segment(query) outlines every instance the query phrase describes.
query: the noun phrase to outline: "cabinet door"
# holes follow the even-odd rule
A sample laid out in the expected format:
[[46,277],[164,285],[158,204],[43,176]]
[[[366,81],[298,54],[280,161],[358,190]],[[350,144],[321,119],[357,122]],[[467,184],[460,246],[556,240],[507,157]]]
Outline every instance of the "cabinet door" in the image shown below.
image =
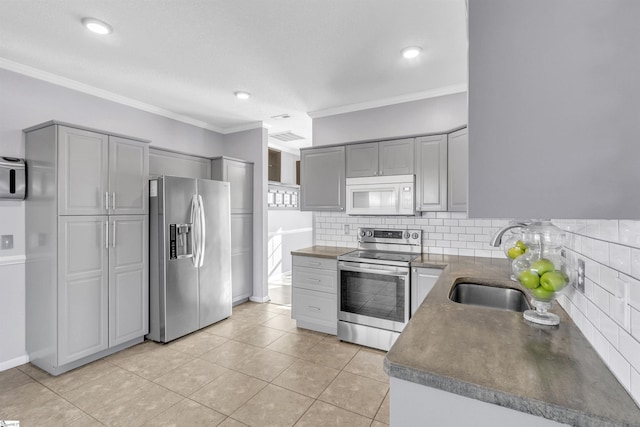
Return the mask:
[[345,146],[301,150],[301,189],[300,210],[307,211],[345,211]]
[[422,211],[445,211],[447,208],[447,141],[445,135],[424,137],[416,139],[416,168],[417,173],[416,182],[416,202],[417,210]]
[[466,128],[448,135],[448,211],[467,211],[468,180],[468,139],[467,130]]
[[414,148],[414,138],[408,138],[399,140],[383,141],[379,143],[379,175],[402,175],[414,173],[414,161],[415,157]]
[[108,171],[108,136],[96,133],[62,126],[58,127],[58,214],[63,215],[99,215],[107,213]]
[[351,144],[346,146],[346,177],[350,178],[352,177],[375,176],[379,175],[379,146],[377,142],[372,143],[358,144]]
[[109,170],[110,214],[148,214],[148,181],[149,161],[148,144],[117,137],[109,137]]
[[437,281],[442,271],[441,269],[425,268],[412,268],[411,287],[411,315],[412,317],[422,303]]
[[65,217],[58,218],[58,329],[59,333],[58,346],[58,366],[77,360],[108,348],[108,248],[108,229],[106,216],[93,216]]
[[230,193],[230,206],[232,214],[243,213],[253,213],[253,165],[249,163],[239,162],[225,159],[224,164],[225,173],[224,171],[225,181],[231,182]]
[[149,299],[148,262],[148,220],[146,215],[132,215],[128,216],[109,216],[109,347],[115,346],[148,333],[148,303]]
[[232,287],[232,298],[234,302],[250,297],[253,292],[253,214],[235,214],[231,216],[231,239]]

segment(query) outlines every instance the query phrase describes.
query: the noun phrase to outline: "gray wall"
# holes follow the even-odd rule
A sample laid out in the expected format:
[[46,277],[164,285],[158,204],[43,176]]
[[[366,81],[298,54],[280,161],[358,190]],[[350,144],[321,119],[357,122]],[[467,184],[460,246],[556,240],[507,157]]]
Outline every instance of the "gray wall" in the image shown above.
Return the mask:
[[354,141],[393,138],[405,136],[445,132],[467,124],[467,93],[462,93],[449,95],[341,114],[315,118],[313,120],[313,146],[334,144]]
[[296,161],[300,160],[300,154],[296,155],[288,152],[282,151],[281,154],[281,183],[286,184],[296,184]]

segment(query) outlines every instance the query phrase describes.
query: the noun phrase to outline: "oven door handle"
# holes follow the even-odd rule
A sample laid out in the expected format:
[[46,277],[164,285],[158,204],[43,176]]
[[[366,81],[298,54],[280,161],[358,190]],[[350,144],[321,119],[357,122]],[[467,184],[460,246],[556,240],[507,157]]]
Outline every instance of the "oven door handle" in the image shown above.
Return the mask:
[[338,265],[340,271],[346,271],[368,273],[402,277],[408,275],[410,271],[409,268],[386,266],[380,266],[368,264],[366,267],[361,264],[354,265],[347,263],[343,262],[339,262]]

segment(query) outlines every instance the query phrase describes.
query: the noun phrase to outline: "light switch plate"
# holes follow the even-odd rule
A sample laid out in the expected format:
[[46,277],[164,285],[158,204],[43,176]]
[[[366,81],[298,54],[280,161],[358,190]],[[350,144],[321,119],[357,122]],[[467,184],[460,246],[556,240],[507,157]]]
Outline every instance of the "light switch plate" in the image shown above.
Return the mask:
[[584,294],[585,292],[585,261],[582,259],[578,259],[578,264],[577,275],[578,273],[577,282],[577,287],[580,292]]
[[348,224],[344,224],[344,234],[347,235],[350,233],[350,225]]
[[13,249],[13,235],[2,235],[0,238],[1,244],[1,248],[2,250],[6,250]]

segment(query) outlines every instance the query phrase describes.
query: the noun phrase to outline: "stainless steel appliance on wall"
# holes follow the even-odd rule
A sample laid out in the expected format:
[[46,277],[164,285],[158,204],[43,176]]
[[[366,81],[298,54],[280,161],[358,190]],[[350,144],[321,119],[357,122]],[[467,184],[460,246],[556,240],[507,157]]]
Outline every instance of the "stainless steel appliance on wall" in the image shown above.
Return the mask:
[[230,183],[209,180],[163,176],[150,181],[150,331],[146,338],[156,341],[167,342],[231,316],[232,310],[230,212]]
[[359,228],[358,235],[359,249],[338,257],[338,339],[384,350],[389,350],[410,318],[410,264],[421,252],[421,230],[391,230],[364,228]]
[[352,215],[415,215],[415,175],[398,175],[369,177],[347,178],[346,182],[347,214]]

